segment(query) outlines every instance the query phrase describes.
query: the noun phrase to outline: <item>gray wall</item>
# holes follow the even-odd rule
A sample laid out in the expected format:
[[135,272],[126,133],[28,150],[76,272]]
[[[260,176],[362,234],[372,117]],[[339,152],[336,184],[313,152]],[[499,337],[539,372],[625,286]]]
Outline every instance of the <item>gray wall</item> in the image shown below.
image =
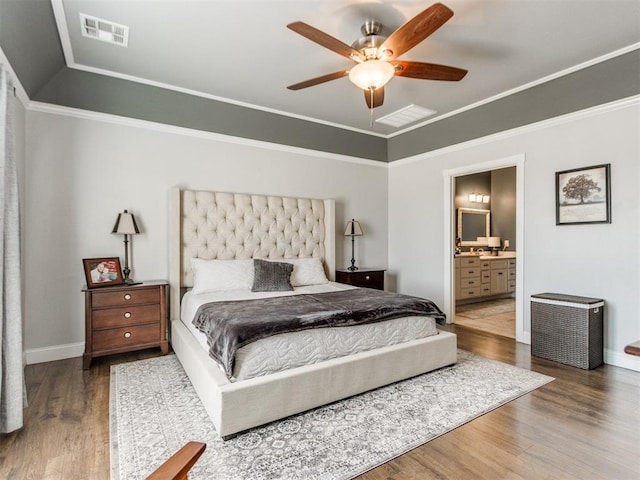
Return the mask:
[[517,251],[516,238],[516,167],[510,167],[491,171],[491,222],[492,236],[499,236],[504,246],[504,240],[509,240],[510,244],[508,250],[513,251]]

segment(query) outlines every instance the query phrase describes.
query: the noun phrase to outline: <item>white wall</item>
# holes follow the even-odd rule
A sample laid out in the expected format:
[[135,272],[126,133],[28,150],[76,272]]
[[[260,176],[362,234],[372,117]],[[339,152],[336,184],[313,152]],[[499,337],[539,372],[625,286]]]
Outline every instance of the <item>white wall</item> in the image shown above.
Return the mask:
[[174,184],[184,188],[336,199],[337,235],[336,250],[338,268],[348,266],[350,257],[350,241],[341,235],[348,219],[355,216],[362,224],[367,236],[357,238],[356,255],[359,265],[387,267],[387,166],[378,162],[346,161],[324,154],[284,151],[259,146],[225,142],[216,137],[198,137],[122,124],[31,110],[27,111],[27,127],[25,229],[26,252],[25,325],[27,355],[30,363],[82,354],[84,346],[84,310],[82,257],[124,256],[122,237],[110,233],[118,212],[129,208],[136,216],[143,233],[132,238],[132,276],[137,280],[168,279],[168,191]]
[[[408,160],[392,163],[389,173],[389,270],[397,275],[397,290],[404,293],[428,296],[441,305],[444,301],[444,249],[443,244],[444,170],[488,162],[524,153],[526,157],[524,172],[524,296],[526,303],[524,319],[525,331],[530,331],[529,299],[531,294],[546,292],[565,293],[605,299],[605,362],[640,370],[639,360],[622,353],[625,345],[640,338],[640,255],[640,195],[640,107],[637,100],[548,122],[540,126],[527,128]],[[611,162],[612,224],[576,225],[555,226],[555,171]]]

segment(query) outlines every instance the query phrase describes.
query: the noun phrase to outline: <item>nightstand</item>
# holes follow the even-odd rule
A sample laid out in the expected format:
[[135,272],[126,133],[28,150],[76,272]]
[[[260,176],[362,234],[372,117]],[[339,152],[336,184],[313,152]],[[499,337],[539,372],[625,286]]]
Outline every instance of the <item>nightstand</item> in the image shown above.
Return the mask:
[[86,329],[85,334],[85,351],[83,357],[83,368],[88,369],[93,358],[101,356],[160,346],[163,354],[167,354],[169,350],[166,328],[167,314],[167,281],[150,281],[141,284],[128,286],[124,285],[92,289],[84,288]]
[[354,271],[346,270],[336,270],[336,280],[337,282],[351,285],[359,287],[371,288],[380,290],[384,290],[384,269],[359,269]]

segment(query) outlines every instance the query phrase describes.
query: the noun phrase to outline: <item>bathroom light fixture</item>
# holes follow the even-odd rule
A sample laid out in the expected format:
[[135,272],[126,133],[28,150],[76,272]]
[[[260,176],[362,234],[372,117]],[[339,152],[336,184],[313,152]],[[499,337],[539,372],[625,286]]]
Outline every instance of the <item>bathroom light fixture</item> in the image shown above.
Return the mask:
[[490,195],[489,194],[477,193],[473,192],[475,193],[470,193],[468,197],[469,198],[469,202],[478,203],[489,203],[490,199]]
[[136,282],[131,278],[129,276],[131,271],[129,267],[129,249],[128,242],[129,244],[128,236],[141,233],[133,215],[126,210],[122,213],[118,214],[112,233],[124,235],[125,259],[125,266],[123,270],[123,279],[125,284],[132,285],[142,283],[140,282]]
[[348,222],[344,235],[347,236],[351,236],[352,246],[352,250],[351,265],[347,270],[354,271],[359,268],[355,266],[354,249],[354,242],[355,236],[363,236],[363,231],[358,221],[352,220]]

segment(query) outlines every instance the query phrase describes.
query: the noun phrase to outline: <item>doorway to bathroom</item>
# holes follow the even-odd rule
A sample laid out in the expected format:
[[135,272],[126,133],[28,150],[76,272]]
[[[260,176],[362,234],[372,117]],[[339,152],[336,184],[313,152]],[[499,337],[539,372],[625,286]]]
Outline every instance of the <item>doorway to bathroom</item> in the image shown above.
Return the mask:
[[444,306],[450,322],[498,335],[514,338],[520,342],[529,343],[530,335],[524,331],[523,268],[524,248],[522,236],[523,230],[523,214],[524,154],[494,161],[445,171],[445,299]]
[[453,200],[455,211],[456,250],[454,256],[455,269],[454,278],[455,316],[453,322],[469,328],[515,339],[515,292],[516,288],[515,265],[517,244],[515,236],[516,226],[516,167],[512,166],[454,177]]

